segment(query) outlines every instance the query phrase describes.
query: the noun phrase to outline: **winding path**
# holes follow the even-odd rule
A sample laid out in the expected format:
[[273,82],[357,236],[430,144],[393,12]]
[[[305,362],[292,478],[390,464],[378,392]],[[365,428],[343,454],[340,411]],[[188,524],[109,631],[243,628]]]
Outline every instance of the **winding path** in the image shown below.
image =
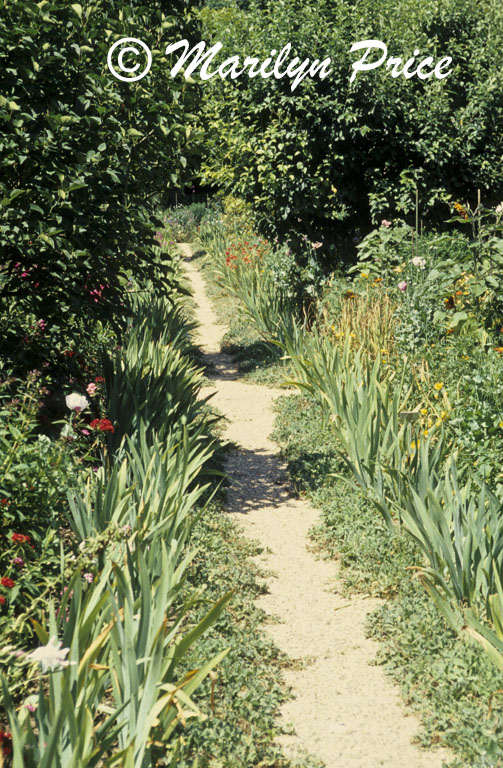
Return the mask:
[[259,599],[259,605],[273,618],[264,627],[279,648],[300,663],[285,671],[285,682],[291,686],[295,698],[284,705],[281,712],[282,727],[293,726],[294,734],[282,736],[279,740],[287,755],[295,759],[309,753],[322,760],[328,768],[440,768],[450,756],[446,750],[425,751],[411,742],[420,727],[417,717],[405,708],[395,687],[380,666],[371,666],[378,644],[365,637],[364,625],[366,614],[380,603],[375,599],[343,597],[338,591],[336,563],[317,559],[308,549],[308,530],[318,522],[319,513],[305,501],[293,497],[287,481],[285,464],[279,458],[277,448],[268,437],[274,425],[273,400],[285,391],[241,382],[231,358],[220,351],[220,341],[226,329],[217,323],[210,303],[205,293],[203,279],[191,259],[191,247],[182,243],[181,248],[197,306],[196,316],[200,326],[197,340],[207,360],[214,368],[211,387],[203,393],[214,392],[212,402],[228,419],[225,437],[238,446],[229,456],[226,467],[231,482],[227,499],[228,512],[242,524],[245,535],[258,540],[265,550],[256,560],[274,575],[267,580],[268,593]]

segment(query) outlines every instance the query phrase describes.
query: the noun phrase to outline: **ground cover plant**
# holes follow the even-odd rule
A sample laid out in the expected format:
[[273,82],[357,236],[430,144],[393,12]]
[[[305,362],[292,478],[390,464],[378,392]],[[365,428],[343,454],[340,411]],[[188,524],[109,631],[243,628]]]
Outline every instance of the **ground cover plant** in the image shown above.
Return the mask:
[[342,568],[340,580],[349,593],[362,592],[386,598],[384,606],[369,617],[368,632],[380,642],[378,660],[396,680],[406,701],[420,713],[423,727],[418,736],[422,744],[448,743],[456,756],[455,766],[495,766],[501,758],[500,742],[502,723],[500,696],[501,680],[480,648],[456,637],[423,589],[413,570],[421,561],[421,555],[408,537],[389,535],[384,521],[379,519],[363,494],[356,495],[344,479],[334,478],[333,474],[344,472],[332,434],[324,422],[321,406],[313,398],[297,395],[283,398],[280,403],[275,437],[287,458],[292,479],[299,492],[307,493],[311,501],[323,511],[321,525],[313,531],[314,543],[323,555],[336,557]]

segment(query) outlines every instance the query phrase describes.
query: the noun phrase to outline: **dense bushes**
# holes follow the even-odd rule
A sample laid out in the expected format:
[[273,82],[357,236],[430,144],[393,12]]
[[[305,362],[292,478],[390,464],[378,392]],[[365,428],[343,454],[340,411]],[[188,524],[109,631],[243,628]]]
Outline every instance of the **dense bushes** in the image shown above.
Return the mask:
[[[424,222],[447,218],[448,204],[456,200],[475,202],[478,187],[486,203],[498,203],[503,191],[501,180],[503,147],[499,127],[503,112],[503,94],[497,56],[503,41],[503,14],[497,2],[490,2],[484,12],[471,0],[430,0],[419,5],[411,0],[394,4],[373,0],[324,0],[308,3],[289,0],[283,3],[253,3],[247,11],[231,8],[203,12],[203,38],[222,41],[226,55],[241,53],[265,58],[273,48],[278,51],[291,41],[293,57],[332,57],[332,74],[324,80],[306,78],[292,94],[288,77],[281,80],[243,77],[234,81],[215,78],[203,85],[210,136],[204,166],[206,179],[252,202],[258,219],[268,233],[307,234],[310,239],[326,241],[318,254],[334,264],[342,253],[329,251],[329,244],[348,242],[382,218],[406,217],[414,211],[416,185],[419,191],[420,217]],[[348,54],[353,42],[373,38],[382,39],[392,55],[408,58],[417,47],[424,56],[453,56],[453,72],[445,81],[393,78],[384,67],[359,75],[350,86],[351,65],[358,54]]]
[[[2,0],[0,7],[0,65],[2,72],[2,91],[0,95],[0,206],[3,212],[0,233],[0,294],[7,309],[0,322],[1,352],[22,367],[35,365],[36,345],[25,347],[40,322],[53,350],[74,340],[79,346],[99,318],[121,319],[120,302],[124,280],[133,266],[137,276],[153,277],[150,262],[154,207],[168,186],[179,184],[183,174],[188,175],[198,141],[191,109],[194,102],[194,88],[184,81],[170,82],[166,75],[167,64],[162,51],[167,29],[191,36],[190,2],[157,3],[154,10],[139,0],[77,4]],[[150,42],[154,59],[150,75],[133,84],[120,82],[111,75],[106,64],[108,48],[115,39],[131,35]]]

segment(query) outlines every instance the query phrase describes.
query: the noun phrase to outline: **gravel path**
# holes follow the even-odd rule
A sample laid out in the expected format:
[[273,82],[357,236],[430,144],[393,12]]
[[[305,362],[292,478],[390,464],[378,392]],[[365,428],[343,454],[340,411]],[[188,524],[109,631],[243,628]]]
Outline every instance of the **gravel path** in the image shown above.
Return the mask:
[[366,614],[380,604],[378,600],[359,596],[348,599],[339,593],[336,578],[338,564],[317,559],[309,550],[308,530],[318,521],[319,513],[305,501],[293,497],[288,484],[284,463],[279,459],[277,447],[268,437],[274,425],[273,400],[285,392],[242,382],[230,357],[220,352],[220,341],[226,329],[217,323],[200,274],[191,260],[191,246],[181,245],[187,273],[192,285],[200,327],[198,342],[207,359],[215,368],[212,386],[204,392],[214,392],[213,403],[228,419],[225,437],[238,446],[229,456],[226,467],[231,483],[228,493],[228,512],[242,524],[245,535],[258,540],[265,550],[256,560],[274,574],[267,582],[269,592],[259,599],[259,604],[273,619],[264,626],[279,648],[300,663],[285,672],[286,683],[292,687],[295,698],[284,705],[281,714],[283,727],[293,726],[294,734],[281,736],[280,742],[288,756],[301,759],[307,753],[319,758],[330,768],[440,768],[450,756],[445,750],[426,751],[411,742],[419,730],[419,720],[401,701],[398,691],[379,666],[372,666],[378,644],[365,637],[364,625]]

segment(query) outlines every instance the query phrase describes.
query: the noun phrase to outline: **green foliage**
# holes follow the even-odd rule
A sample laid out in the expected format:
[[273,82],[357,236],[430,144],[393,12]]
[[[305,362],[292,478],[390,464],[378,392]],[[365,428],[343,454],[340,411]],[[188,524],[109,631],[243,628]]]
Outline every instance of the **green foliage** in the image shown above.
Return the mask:
[[[61,545],[59,583],[64,587],[59,596],[53,592],[48,602],[48,613],[31,620],[42,647],[35,654],[51,654],[53,662],[38,673],[32,666],[26,674],[30,656],[22,652],[9,675],[9,683],[2,677],[2,697],[12,736],[12,766],[117,765],[146,768],[161,760],[176,761],[178,737],[173,736],[179,721],[203,716],[190,696],[227,652],[220,649],[191,669],[180,669],[193,645],[216,622],[232,594],[218,595],[194,621],[194,610],[200,601],[200,590],[184,590],[185,573],[195,553],[187,548],[190,532],[208,502],[209,485],[202,477],[210,472],[208,465],[217,448],[210,436],[213,420],[203,414],[197,399],[202,377],[187,356],[191,326],[182,315],[179,291],[169,297],[159,293],[153,301],[144,283],[130,298],[130,306],[137,311],[138,327],[127,331],[107,371],[108,407],[118,427],[107,432],[110,438],[101,468],[69,486],[67,515],[72,532],[63,529],[67,546]],[[26,465],[19,465],[7,438],[6,482],[14,476],[13,468],[25,478]],[[11,421],[6,425],[16,452],[26,436]],[[113,362],[122,375],[114,377]],[[65,430],[71,436],[74,423]],[[122,408],[129,420],[121,418]]]
[[58,533],[62,522],[67,489],[73,486],[79,459],[72,437],[62,434],[56,441],[39,432],[39,399],[44,388],[44,381],[40,379],[40,372],[33,372],[25,383],[9,377],[0,384],[0,505],[1,527],[0,569],[1,577],[11,579],[13,583],[12,587],[0,587],[0,594],[4,602],[1,608],[0,631],[5,635],[16,632],[17,636],[31,636],[28,628],[22,623],[15,623],[15,617],[36,604],[42,605],[59,581],[60,550]]
[[[0,97],[1,170],[0,203],[3,212],[0,233],[0,291],[9,320],[2,335],[2,353],[15,356],[21,320],[27,313],[48,323],[55,337],[80,344],[100,317],[121,323],[123,286],[131,269],[140,278],[156,277],[151,262],[153,240],[152,227],[158,196],[166,190],[166,184],[178,185],[183,175],[189,173],[199,138],[191,113],[195,92],[184,80],[171,83],[165,78],[168,63],[163,54],[163,39],[166,31],[190,36],[194,30],[188,0],[148,7],[139,0],[77,4],[2,0],[0,7],[0,65],[4,75]],[[108,48],[116,39],[131,35],[150,42],[154,60],[150,75],[133,84],[119,82],[106,67]]]
[[[447,201],[476,198],[477,187],[491,203],[501,202],[501,121],[503,98],[498,60],[503,37],[503,19],[500,4],[490,0],[483,15],[475,0],[429,0],[419,5],[411,0],[392,5],[381,0],[325,0],[305,3],[289,0],[283,3],[255,2],[245,11],[236,7],[202,11],[203,39],[223,42],[222,58],[244,52],[262,60],[291,41],[293,58],[332,58],[332,73],[325,79],[307,78],[291,93],[289,78],[249,78],[245,75],[234,81],[217,77],[205,84],[206,117],[209,139],[203,167],[206,179],[252,203],[259,223],[270,233],[305,235],[325,242],[319,254],[330,264],[344,256],[352,238],[382,219],[414,215],[416,186],[421,203],[420,216],[425,221],[445,217]],[[388,54],[406,59],[418,48],[423,56],[452,56],[453,72],[445,81],[393,78],[384,66],[359,76],[349,85],[351,66],[358,54],[349,54],[353,42],[377,38],[388,44]],[[337,243],[337,252],[329,251],[328,242]]]
[[239,306],[253,322],[260,335],[267,341],[278,336],[280,317],[294,311],[295,303],[290,286],[284,281],[278,280],[277,273],[267,268],[264,255],[268,250],[264,241],[253,242],[238,240],[237,244],[231,244],[223,223],[208,223],[200,227],[197,239],[210,256],[210,265],[219,284],[227,293],[239,299]]
[[[492,493],[462,458],[464,485],[458,484],[458,451],[443,424],[453,414],[443,380],[433,382],[423,355],[424,339],[419,338],[411,366],[407,357],[395,355],[393,364],[383,364],[381,352],[352,342],[355,332],[327,333],[327,318],[319,316],[311,331],[297,322],[288,307],[269,302],[274,294],[267,280],[260,284],[240,262],[224,262],[221,253],[225,238],[218,235],[213,247],[215,270],[229,292],[241,301],[258,330],[268,339],[282,348],[293,365],[295,385],[318,401],[333,439],[333,450],[355,479],[356,485],[381,513],[393,546],[397,537],[396,522],[416,542],[428,565],[417,558],[413,566],[445,619],[457,633],[478,642],[496,667],[503,670],[503,613],[501,497]],[[398,327],[425,302],[438,303],[445,288],[452,291],[458,277],[449,272],[442,278],[438,263],[420,256],[415,232],[412,255],[398,263],[411,230],[392,232],[386,223],[363,244],[361,261],[353,271],[379,260],[374,278],[396,294],[400,311],[395,312]],[[440,412],[435,425],[422,405],[431,405],[440,398],[446,409]],[[492,227],[489,238],[483,236],[476,254],[482,256],[486,242],[500,242]],[[397,272],[407,279],[395,287],[391,282]],[[370,274],[361,272],[360,277],[368,281]],[[266,305],[270,309],[266,317],[262,309]],[[346,473],[336,473],[346,482]]]
[[289,470],[298,489],[307,493],[311,501],[322,510],[322,522],[313,533],[317,546],[336,558],[342,567],[342,588],[388,598],[369,618],[369,631],[380,643],[379,660],[400,686],[407,703],[417,709],[424,725],[418,739],[426,746],[439,743],[447,744],[456,755],[453,765],[457,768],[493,768],[502,757],[500,733],[503,723],[501,704],[501,678],[480,647],[456,636],[413,574],[423,558],[411,538],[405,534],[391,536],[383,521],[375,513],[364,494],[354,492],[343,479],[334,477],[342,468],[337,444],[316,399],[302,394],[282,398],[279,404],[277,426],[274,435],[289,463]]
[[219,218],[221,213],[216,206],[210,207],[202,203],[193,203],[189,205],[182,205],[169,210],[165,216],[164,221],[166,236],[170,238],[175,242],[193,242],[197,240],[199,227],[203,221],[212,221]]

